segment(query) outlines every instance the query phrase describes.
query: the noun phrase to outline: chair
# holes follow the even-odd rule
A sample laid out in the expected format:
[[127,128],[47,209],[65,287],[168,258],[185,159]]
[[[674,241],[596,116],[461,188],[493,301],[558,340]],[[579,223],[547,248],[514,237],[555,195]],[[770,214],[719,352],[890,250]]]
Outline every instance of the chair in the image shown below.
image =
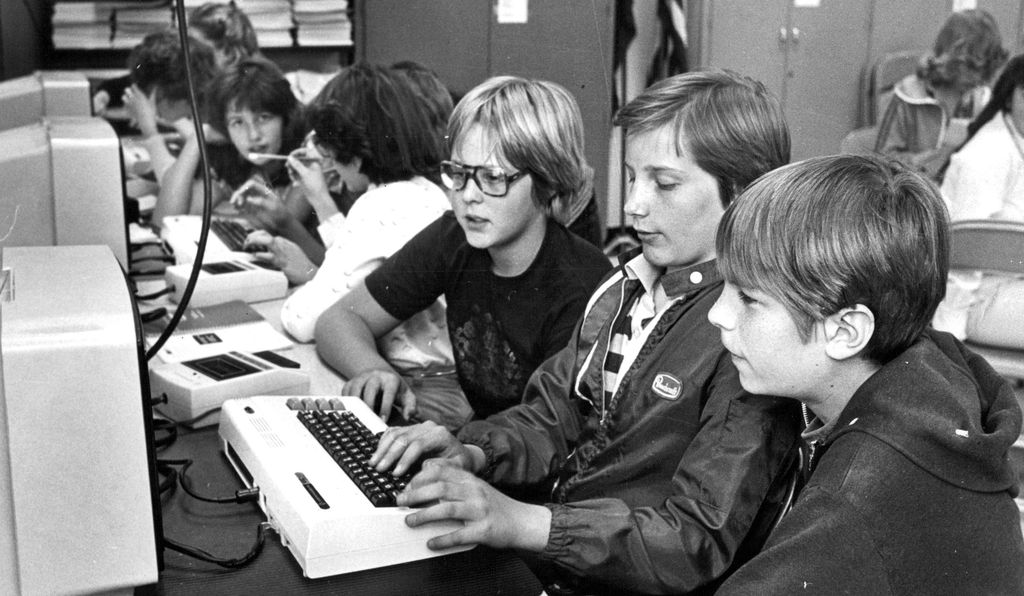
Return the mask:
[[[950,268],[954,269],[1006,274],[1024,277],[1024,222],[985,219],[957,221],[951,225],[951,251]],[[969,338],[965,343],[982,356],[1002,375],[1019,384],[1024,384],[1024,352],[981,345],[971,342]]]
[[848,133],[842,140],[840,146],[840,153],[845,154],[856,154],[873,153],[878,131],[877,126],[868,126],[870,127],[858,128]]
[[923,51],[899,51],[885,54],[878,58],[866,74],[863,84],[864,94],[862,98],[861,112],[864,116],[865,124],[872,125],[877,124],[879,118],[891,97],[893,87],[902,79],[908,75],[914,73]]

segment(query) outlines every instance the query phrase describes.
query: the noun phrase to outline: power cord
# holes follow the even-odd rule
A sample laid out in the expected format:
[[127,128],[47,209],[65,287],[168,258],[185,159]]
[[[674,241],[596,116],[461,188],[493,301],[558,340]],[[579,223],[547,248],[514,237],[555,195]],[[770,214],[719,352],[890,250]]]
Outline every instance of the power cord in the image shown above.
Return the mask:
[[[158,414],[175,425],[179,426],[183,426],[187,428],[192,428],[200,421],[220,412],[221,408],[218,406],[190,419],[184,420],[178,420],[168,415],[161,410],[155,410]],[[165,398],[163,403],[166,403],[166,393]]]
[[135,298],[138,300],[152,300],[171,293],[174,291],[175,287],[174,285],[169,285],[164,288],[160,290],[147,294],[135,294]]
[[157,464],[165,466],[182,466],[177,473],[178,483],[184,491],[192,497],[200,501],[219,504],[232,503],[241,504],[255,501],[259,496],[260,492],[258,487],[238,489],[232,497],[209,497],[200,495],[193,490],[186,475],[187,470],[194,462],[190,459],[166,459],[164,460],[157,460]]
[[268,522],[261,522],[257,527],[256,543],[248,553],[239,558],[229,559],[218,557],[202,549],[182,544],[165,536],[162,541],[165,547],[178,552],[197,559],[231,569],[240,568],[252,562],[261,552],[265,543],[265,531],[273,529]]

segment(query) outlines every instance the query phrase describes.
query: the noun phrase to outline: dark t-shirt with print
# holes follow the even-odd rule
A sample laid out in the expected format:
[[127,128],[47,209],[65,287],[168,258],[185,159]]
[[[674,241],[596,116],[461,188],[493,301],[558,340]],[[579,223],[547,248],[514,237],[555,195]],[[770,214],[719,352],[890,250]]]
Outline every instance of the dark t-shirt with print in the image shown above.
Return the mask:
[[443,294],[447,303],[447,322],[460,384],[477,416],[483,418],[520,402],[527,379],[538,365],[566,345],[591,293],[610,268],[610,263],[600,250],[549,219],[543,244],[535,260],[524,273],[514,277],[501,277],[492,273],[489,252],[471,247],[453,213],[447,212],[424,229],[365,279],[366,286],[375,300],[391,315],[401,321],[424,309]]

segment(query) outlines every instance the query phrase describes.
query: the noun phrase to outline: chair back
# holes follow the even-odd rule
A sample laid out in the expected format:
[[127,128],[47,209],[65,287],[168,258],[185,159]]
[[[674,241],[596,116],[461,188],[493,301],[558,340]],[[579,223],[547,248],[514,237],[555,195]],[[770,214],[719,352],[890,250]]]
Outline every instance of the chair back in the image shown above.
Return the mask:
[[862,99],[862,110],[866,124],[873,125],[877,123],[886,106],[887,102],[891,99],[893,87],[906,76],[915,72],[923,51],[900,51],[885,54],[878,58],[870,69],[864,82],[865,95]]
[[950,269],[957,269],[1007,273],[1014,275],[1024,275],[1024,222],[989,219],[956,221],[951,226],[951,248]]

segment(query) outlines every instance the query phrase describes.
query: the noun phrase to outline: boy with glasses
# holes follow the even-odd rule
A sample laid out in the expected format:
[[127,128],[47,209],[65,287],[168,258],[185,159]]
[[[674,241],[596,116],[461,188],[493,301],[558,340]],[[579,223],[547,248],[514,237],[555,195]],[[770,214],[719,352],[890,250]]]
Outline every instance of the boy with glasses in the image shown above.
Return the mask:
[[[449,187],[452,210],[434,221],[318,318],[315,337],[322,358],[348,379],[344,392],[361,396],[387,420],[394,407],[406,419],[432,420],[455,430],[473,415],[484,417],[519,403],[527,379],[539,364],[565,346],[592,290],[611,266],[601,251],[568,231],[550,217],[552,202],[590,192],[592,174],[584,159],[582,122],[576,102],[566,90],[552,83],[497,76],[472,89],[455,108],[447,126],[451,159],[442,166],[441,179]],[[447,331],[453,348],[457,377],[466,400],[454,394],[448,399],[420,399],[413,381],[402,377],[378,351],[377,339],[442,296],[446,302]]]
[[[799,422],[795,401],[746,394],[707,313],[723,288],[716,271],[714,237],[720,218],[736,193],[757,177],[789,160],[789,135],[779,106],[759,82],[727,72],[709,71],[681,74],[657,83],[625,106],[615,118],[626,132],[625,164],[629,185],[625,209],[642,244],[642,254],[631,253],[595,292],[569,345],[535,371],[518,406],[461,428],[457,438],[431,423],[387,430],[370,464],[400,474],[423,455],[432,456],[399,497],[399,504],[423,508],[406,517],[412,527],[438,519],[462,519],[464,528],[428,541],[430,548],[476,543],[518,549],[544,579],[548,593],[707,593],[762,545],[794,475]],[[508,495],[551,491],[543,505],[515,500]]]

